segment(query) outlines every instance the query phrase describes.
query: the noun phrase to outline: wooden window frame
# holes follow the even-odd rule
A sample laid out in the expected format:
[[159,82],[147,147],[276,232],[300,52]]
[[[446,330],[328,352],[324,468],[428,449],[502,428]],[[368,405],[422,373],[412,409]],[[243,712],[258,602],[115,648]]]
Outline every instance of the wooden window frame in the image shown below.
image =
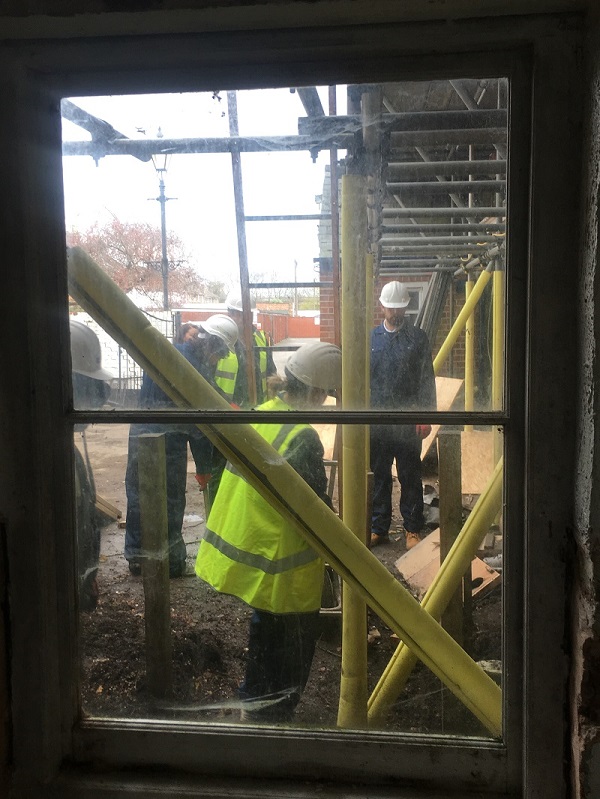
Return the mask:
[[[485,20],[464,20],[451,40],[443,23],[429,23],[271,32],[102,39],[9,45],[1,52],[3,106],[14,125],[1,133],[5,151],[15,155],[4,186],[13,200],[4,220],[7,263],[23,265],[23,270],[6,270],[2,286],[12,305],[3,323],[24,334],[7,341],[2,366],[31,365],[15,379],[4,410],[16,419],[13,430],[3,430],[3,444],[14,471],[2,475],[1,488],[11,492],[6,505],[12,624],[13,745],[16,785],[42,797],[61,788],[78,796],[116,795],[125,783],[142,795],[152,786],[186,785],[192,796],[208,792],[247,795],[256,780],[274,781],[260,793],[276,795],[281,780],[300,796],[317,793],[319,781],[333,782],[351,794],[353,785],[368,784],[383,794],[392,785],[396,796],[412,796],[416,787],[426,796],[461,795],[468,789],[501,796],[554,796],[563,783],[562,760],[566,666],[560,662],[565,625],[565,568],[560,556],[569,528],[570,469],[574,456],[562,446],[560,424],[574,401],[555,393],[549,409],[547,373],[552,366],[561,382],[574,379],[574,338],[567,332],[556,348],[546,336],[554,324],[552,292],[563,292],[563,306],[575,313],[575,285],[564,287],[563,260],[572,254],[577,204],[573,131],[577,132],[576,51],[580,33],[575,19],[527,19],[488,25]],[[511,82],[508,269],[507,412],[497,417],[506,427],[508,472],[505,491],[510,529],[523,531],[523,541],[513,539],[507,554],[513,566],[506,590],[506,732],[503,743],[352,732],[219,730],[165,722],[77,721],[77,622],[74,604],[74,522],[70,502],[73,490],[65,260],[61,185],[60,98],[77,95],[271,86],[481,76],[507,76]],[[562,155],[551,171],[547,164],[557,151]],[[560,470],[547,467],[561,453]],[[97,777],[99,765],[114,776]],[[159,763],[162,777],[151,779]]]

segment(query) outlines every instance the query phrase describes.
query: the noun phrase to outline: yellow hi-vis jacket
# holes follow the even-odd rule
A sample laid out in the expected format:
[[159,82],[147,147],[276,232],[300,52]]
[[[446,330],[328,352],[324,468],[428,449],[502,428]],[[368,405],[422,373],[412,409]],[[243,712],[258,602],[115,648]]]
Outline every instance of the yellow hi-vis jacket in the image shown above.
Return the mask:
[[[323,579],[323,561],[318,555],[277,511],[245,481],[232,465],[228,462],[207,522],[205,536],[200,545],[195,568],[197,576],[221,592],[237,596],[253,608],[280,614],[310,612],[320,609]],[[299,432],[311,427],[305,424],[288,424],[259,423],[252,426],[284,457],[290,443]],[[260,410],[292,410],[282,399],[276,398],[260,406]]]
[[229,352],[227,356],[221,359],[217,363],[215,373],[215,383],[223,392],[226,398],[230,403],[233,399],[239,365],[238,356],[233,352]]

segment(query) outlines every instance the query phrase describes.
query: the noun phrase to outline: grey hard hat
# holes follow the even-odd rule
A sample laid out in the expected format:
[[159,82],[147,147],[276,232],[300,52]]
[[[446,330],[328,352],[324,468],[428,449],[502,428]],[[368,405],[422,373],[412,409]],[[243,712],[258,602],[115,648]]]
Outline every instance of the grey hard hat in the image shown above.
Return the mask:
[[286,364],[286,369],[297,379],[306,385],[326,390],[335,389],[341,387],[342,367],[341,349],[333,344],[317,341],[303,345],[290,356]]
[[71,360],[73,372],[98,380],[109,381],[113,379],[113,375],[102,367],[102,357],[100,343],[96,333],[88,326],[76,320],[71,319],[70,325]]

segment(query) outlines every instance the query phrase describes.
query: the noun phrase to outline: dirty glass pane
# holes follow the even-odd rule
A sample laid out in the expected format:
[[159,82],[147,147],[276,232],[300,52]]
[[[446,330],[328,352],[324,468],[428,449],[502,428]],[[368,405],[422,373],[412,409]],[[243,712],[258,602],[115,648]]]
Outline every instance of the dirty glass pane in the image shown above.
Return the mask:
[[[504,401],[504,304],[508,84],[504,78],[471,79],[189,94],[67,98],[62,101],[66,230],[70,254],[70,309],[74,320],[93,329],[100,336],[102,367],[111,373],[114,407],[148,409],[255,407],[267,398],[267,377],[285,377],[285,357],[303,342],[319,340],[341,345],[342,313],[351,315],[353,358],[361,375],[366,350],[371,356],[371,381],[360,399],[345,402],[345,407],[396,410],[502,410]],[[76,408],[95,408],[95,400],[78,392]],[[98,368],[96,364],[74,366],[77,373],[89,376]],[[144,385],[144,372],[160,387],[156,392]]]
[[[132,424],[77,424],[74,432],[83,712],[90,717],[178,719],[214,724],[272,724],[491,737],[501,736],[502,464],[503,360],[508,82],[500,78],[169,95],[71,98],[62,101],[73,403],[77,410],[135,411]],[[194,424],[156,423],[161,410],[232,408],[289,411],[290,424],[226,425],[217,449]],[[383,417],[370,427],[296,424],[293,412],[335,407],[345,410],[410,411],[412,419]],[[341,637],[342,615],[349,602],[339,575],[371,598],[365,624]],[[367,665],[358,694],[341,675],[365,647]],[[418,412],[462,411],[465,427],[441,427],[433,415],[418,423]],[[498,425],[478,426],[477,411],[498,412]],[[439,556],[448,553],[454,577],[442,579]],[[402,638],[408,639],[419,658],[397,651]],[[418,610],[421,600],[449,633]]]
[[[89,717],[186,720],[214,725],[288,725],[319,728],[366,726],[339,716],[340,691],[348,698],[341,662],[364,645],[367,663],[364,682],[369,703],[369,727],[383,731],[490,737],[496,733],[464,705],[440,678],[452,671],[451,685],[464,684],[468,668],[491,677],[475,695],[483,714],[500,705],[496,687],[502,676],[501,638],[503,559],[502,466],[494,467],[502,453],[502,433],[495,427],[434,427],[420,445],[415,473],[409,474],[405,434],[389,427],[387,454],[371,449],[371,463],[380,478],[387,468],[388,476],[368,492],[373,514],[358,545],[359,557],[351,569],[359,584],[365,578],[361,564],[376,563],[378,583],[392,578],[396,593],[384,601],[385,613],[369,607],[365,624],[350,641],[342,639],[342,617],[345,601],[336,571],[297,532],[293,524],[253,491],[250,474],[211,451],[208,440],[194,426],[140,424],[96,424],[75,430],[75,501],[78,524],[81,646],[80,681],[83,713]],[[340,513],[340,470],[335,427],[264,424],[256,429],[308,483],[278,482],[272,455],[267,470],[259,445],[253,472],[279,488],[280,500],[310,519],[311,501],[323,508],[315,536],[323,536],[334,514],[323,516],[324,503]],[[429,667],[399,648],[406,610],[425,598],[429,608],[460,645],[448,650],[448,637],[440,632],[431,647],[426,619],[419,617],[416,640],[434,656]],[[449,552],[449,563],[463,564],[448,590],[433,589],[442,556]],[[252,434],[237,427],[238,444]],[[341,542],[349,532],[335,528],[335,538]],[[372,521],[381,537],[371,544]],[[387,670],[396,652],[396,667]]]

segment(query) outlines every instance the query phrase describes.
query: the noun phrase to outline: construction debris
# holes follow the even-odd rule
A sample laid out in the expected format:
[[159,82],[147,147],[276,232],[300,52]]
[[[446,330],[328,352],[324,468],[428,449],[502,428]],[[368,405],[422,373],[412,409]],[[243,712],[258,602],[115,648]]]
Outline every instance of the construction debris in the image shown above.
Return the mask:
[[[438,528],[423,539],[415,546],[400,557],[395,563],[397,569],[416,597],[421,600],[431,584],[440,567],[440,533]],[[481,598],[498,585],[502,575],[478,558],[474,558],[471,565],[473,587],[472,592],[473,597]]]

